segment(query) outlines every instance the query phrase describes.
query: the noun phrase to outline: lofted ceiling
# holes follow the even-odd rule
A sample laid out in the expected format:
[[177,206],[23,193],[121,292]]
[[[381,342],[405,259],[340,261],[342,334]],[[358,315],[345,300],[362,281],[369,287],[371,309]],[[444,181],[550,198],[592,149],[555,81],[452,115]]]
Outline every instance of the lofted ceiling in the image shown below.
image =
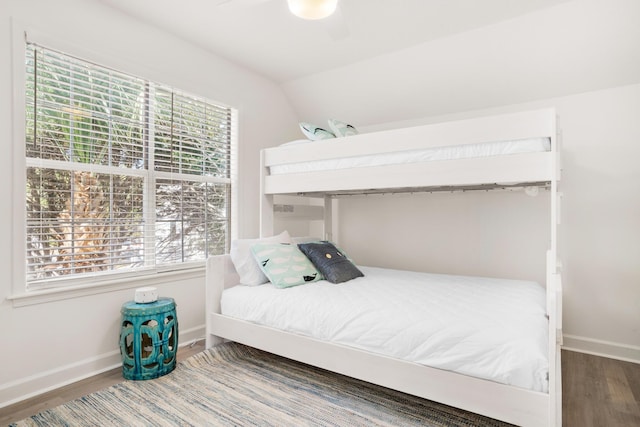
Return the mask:
[[339,10],[334,16],[321,21],[305,21],[288,13],[286,0],[99,0],[103,3],[137,19],[158,27],[182,39],[254,71],[278,83],[284,83],[324,71],[348,65],[391,52],[398,51],[432,40],[490,25],[567,1],[563,0],[357,0],[339,0]]

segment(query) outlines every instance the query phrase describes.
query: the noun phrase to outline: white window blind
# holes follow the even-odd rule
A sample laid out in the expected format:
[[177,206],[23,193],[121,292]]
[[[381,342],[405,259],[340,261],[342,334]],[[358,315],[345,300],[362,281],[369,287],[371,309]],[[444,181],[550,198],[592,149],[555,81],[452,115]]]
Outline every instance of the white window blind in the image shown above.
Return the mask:
[[207,255],[225,253],[229,247],[232,169],[235,138],[235,110],[170,88],[29,43],[26,55],[26,258],[28,287],[58,285],[75,276],[135,271],[206,259]]

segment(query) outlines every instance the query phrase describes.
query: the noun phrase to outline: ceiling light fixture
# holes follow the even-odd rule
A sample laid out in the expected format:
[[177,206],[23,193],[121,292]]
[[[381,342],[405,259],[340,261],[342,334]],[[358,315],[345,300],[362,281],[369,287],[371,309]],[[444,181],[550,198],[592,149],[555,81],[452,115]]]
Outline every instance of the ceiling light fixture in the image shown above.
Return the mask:
[[327,17],[334,13],[336,9],[338,0],[288,0],[289,11],[296,16],[304,19],[313,20],[322,19]]

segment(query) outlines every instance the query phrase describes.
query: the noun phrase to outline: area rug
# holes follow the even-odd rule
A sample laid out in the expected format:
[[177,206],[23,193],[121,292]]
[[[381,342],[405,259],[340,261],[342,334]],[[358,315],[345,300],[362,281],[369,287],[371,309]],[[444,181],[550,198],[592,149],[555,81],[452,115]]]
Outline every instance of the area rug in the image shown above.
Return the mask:
[[475,426],[508,426],[508,424],[313,367],[235,343],[227,343],[195,355],[179,364],[173,372],[157,379],[144,381],[126,381],[18,422],[16,426],[285,426],[424,426],[440,427]]

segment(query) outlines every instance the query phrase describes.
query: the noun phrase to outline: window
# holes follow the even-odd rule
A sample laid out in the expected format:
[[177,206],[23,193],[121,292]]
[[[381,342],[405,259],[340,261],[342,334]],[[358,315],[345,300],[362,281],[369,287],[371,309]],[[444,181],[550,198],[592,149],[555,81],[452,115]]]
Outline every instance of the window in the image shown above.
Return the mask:
[[28,43],[26,57],[26,267],[28,288],[56,285],[73,277],[150,269],[203,260],[209,255],[226,253],[230,241],[232,158],[235,142],[235,113],[233,109],[36,45]]

